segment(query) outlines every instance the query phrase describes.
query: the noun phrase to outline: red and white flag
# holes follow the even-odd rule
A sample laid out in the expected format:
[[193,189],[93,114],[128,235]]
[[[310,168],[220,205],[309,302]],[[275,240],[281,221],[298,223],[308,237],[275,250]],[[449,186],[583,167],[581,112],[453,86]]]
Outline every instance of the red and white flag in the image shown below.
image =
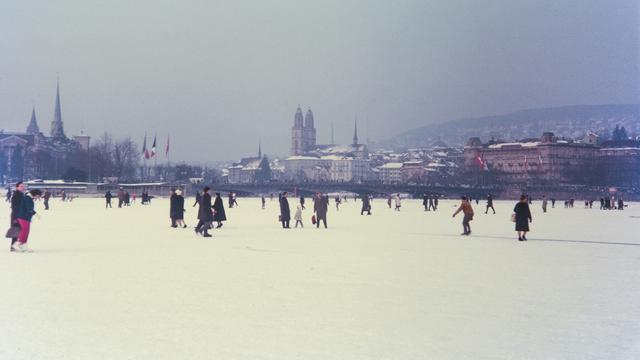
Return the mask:
[[154,135],[154,139],[151,150],[149,158],[150,157],[154,157],[156,153],[156,141],[157,143],[156,138],[157,136]]
[[170,146],[170,138],[168,134],[167,139],[165,147],[165,157],[168,157]]

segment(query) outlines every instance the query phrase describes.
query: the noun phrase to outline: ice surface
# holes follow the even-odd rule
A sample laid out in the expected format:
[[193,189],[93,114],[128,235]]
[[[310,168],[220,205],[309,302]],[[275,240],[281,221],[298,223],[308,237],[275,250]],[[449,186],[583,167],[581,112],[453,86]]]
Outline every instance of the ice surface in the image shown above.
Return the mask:
[[[192,229],[169,229],[167,199],[157,199],[149,206],[104,210],[102,199],[78,199],[66,204],[52,199],[52,209],[34,221],[30,245],[36,252],[29,254],[8,253],[9,241],[0,255],[0,359],[458,359],[639,359],[640,351],[640,205],[632,202],[626,211],[605,211],[557,207],[542,215],[539,201],[532,206],[534,220],[529,242],[516,242],[509,219],[514,202],[496,201],[497,215],[484,215],[482,204],[474,206],[476,213],[470,238],[461,236],[461,217],[450,218],[457,201],[442,201],[437,213],[422,211],[420,201],[404,201],[401,213],[388,209],[384,198],[373,201],[373,216],[360,216],[360,203],[348,202],[337,213],[331,201],[328,230],[311,228],[309,210],[304,211],[305,229],[282,230],[277,222],[277,200],[267,202],[268,210],[260,210],[259,199],[239,198],[240,208],[227,209],[228,222],[209,239],[195,236]],[[186,199],[188,225],[195,225],[192,199]],[[8,206],[1,206],[0,223],[8,223]]]

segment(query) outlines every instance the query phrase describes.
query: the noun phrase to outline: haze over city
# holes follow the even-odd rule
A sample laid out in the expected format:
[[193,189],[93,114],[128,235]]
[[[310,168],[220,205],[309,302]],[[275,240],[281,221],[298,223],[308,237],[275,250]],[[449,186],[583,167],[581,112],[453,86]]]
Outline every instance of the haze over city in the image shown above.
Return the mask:
[[311,2],[289,1],[126,1],[92,2],[73,0],[58,2],[28,1],[6,3],[0,15],[0,89],[1,129],[23,131],[34,106],[43,131],[48,131],[53,114],[56,79],[60,75],[62,114],[68,134],[89,133],[95,138],[107,130],[117,136],[129,135],[140,145],[145,132],[162,140],[171,133],[172,160],[200,161],[226,160],[254,154],[260,140],[265,154],[287,154],[290,149],[290,130],[297,105],[314,110],[319,141],[328,142],[333,121],[337,142],[350,142],[355,117],[360,123],[361,139],[382,139],[418,126],[459,118],[505,113],[521,109],[578,104],[640,103],[639,74],[638,2],[634,1],[404,1],[400,2],[340,1]]

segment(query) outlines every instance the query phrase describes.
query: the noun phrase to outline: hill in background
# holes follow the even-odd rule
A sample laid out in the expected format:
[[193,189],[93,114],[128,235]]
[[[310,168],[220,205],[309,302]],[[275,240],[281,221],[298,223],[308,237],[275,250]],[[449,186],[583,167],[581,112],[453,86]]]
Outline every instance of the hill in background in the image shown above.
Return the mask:
[[431,147],[443,142],[447,145],[456,147],[463,146],[470,137],[480,137],[484,142],[492,139],[510,141],[528,138],[539,138],[543,132],[550,131],[560,137],[575,138],[581,138],[588,130],[600,135],[602,140],[609,138],[616,125],[624,126],[630,136],[634,137],[640,135],[640,104],[615,104],[613,105],[582,105],[523,110],[508,114],[464,119],[429,125],[413,129],[391,138],[372,144],[376,148],[400,149],[416,147]]

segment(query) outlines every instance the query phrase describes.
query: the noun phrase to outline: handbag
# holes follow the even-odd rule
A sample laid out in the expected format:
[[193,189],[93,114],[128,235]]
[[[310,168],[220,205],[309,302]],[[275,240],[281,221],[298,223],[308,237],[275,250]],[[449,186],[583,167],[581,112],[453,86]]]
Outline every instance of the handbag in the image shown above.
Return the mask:
[[20,228],[18,225],[13,225],[7,230],[6,234],[6,238],[17,238],[19,234],[21,229]]
[[511,219],[510,217],[511,222],[514,222],[515,224],[516,220],[516,214],[514,213],[512,214],[511,215]]
[[316,215],[314,215],[316,214],[312,215],[311,221],[313,225],[315,225],[317,221]]

